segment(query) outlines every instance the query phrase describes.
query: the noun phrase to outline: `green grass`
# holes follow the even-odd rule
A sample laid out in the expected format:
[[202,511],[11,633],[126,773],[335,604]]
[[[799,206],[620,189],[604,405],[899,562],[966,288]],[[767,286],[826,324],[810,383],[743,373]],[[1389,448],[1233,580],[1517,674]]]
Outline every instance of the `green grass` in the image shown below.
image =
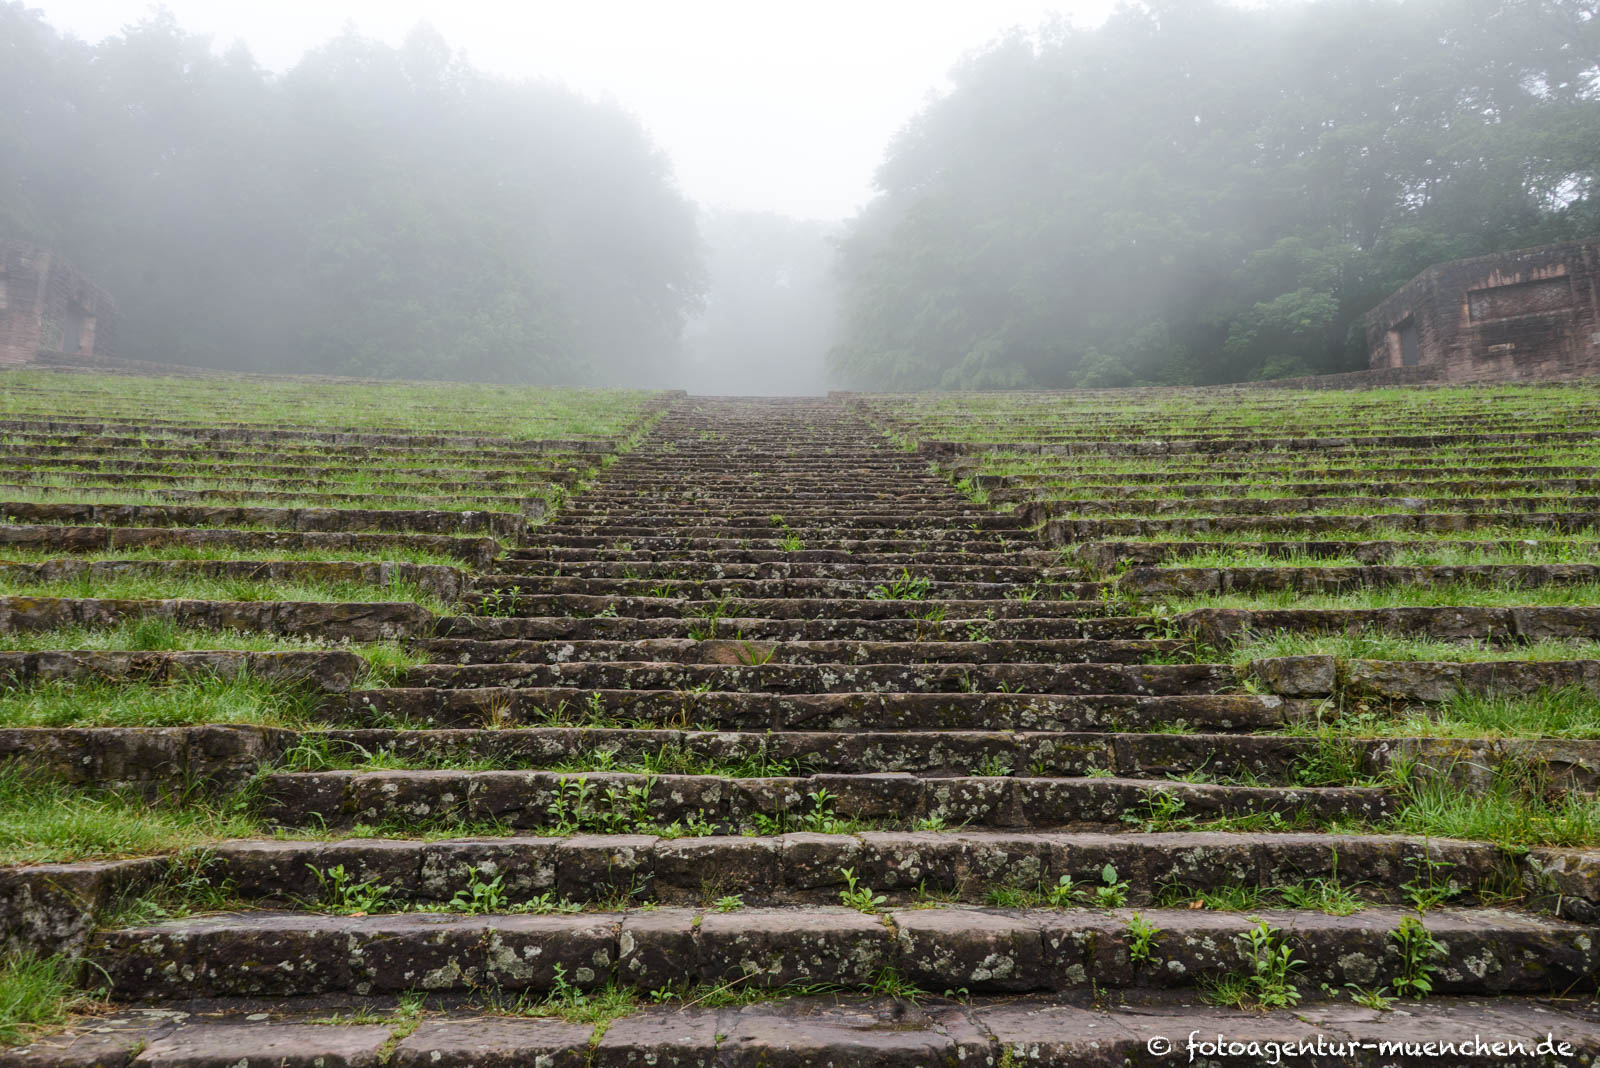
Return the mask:
[[1305,721],[1291,725],[1284,733],[1346,738],[1365,737],[1409,737],[1475,739],[1513,738],[1600,739],[1600,697],[1578,686],[1526,695],[1458,694],[1438,704],[1390,709],[1355,706],[1332,710],[1316,721]]
[[[460,569],[466,566],[459,557],[396,543],[371,551],[348,549],[285,549],[271,548],[247,549],[216,545],[197,546],[173,545],[74,553],[70,559],[85,561],[198,561],[223,560],[331,562],[392,562],[447,566]],[[35,563],[64,559],[64,554],[58,549],[22,549],[0,546],[0,563]]]
[[1369,588],[1337,593],[1302,593],[1291,590],[1239,594],[1205,595],[1164,601],[1175,611],[1209,608],[1249,609],[1380,609],[1397,607],[1466,606],[1579,606],[1600,604],[1600,582],[1524,589],[1510,589],[1459,582],[1425,585],[1402,585]]
[[[67,374],[24,370],[6,372],[0,392],[0,419],[70,414],[75,418],[116,422],[153,419],[209,426],[243,423],[408,434],[439,434],[534,439],[605,438],[623,433],[644,413],[644,405],[657,394],[634,390],[565,389],[469,383],[322,379],[266,376],[169,377],[110,374]],[[153,426],[147,433],[159,437],[161,429]]]
[[[1540,540],[1531,542],[1515,541],[1498,544],[1473,542],[1454,547],[1447,543],[1399,549],[1377,566],[1435,566],[1502,565],[1551,563],[1591,563],[1600,557],[1600,545],[1575,541]],[[1359,567],[1370,565],[1352,555],[1316,556],[1302,552],[1274,554],[1250,548],[1220,548],[1185,554],[1163,562],[1160,566],[1176,568],[1218,568]]]
[[412,602],[444,615],[451,609],[443,600],[412,583],[398,579],[383,587],[354,581],[323,582],[258,580],[223,578],[122,575],[107,579],[88,575],[47,582],[17,581],[0,570],[0,596],[125,599],[188,599],[217,601]]
[[1519,425],[1562,430],[1593,424],[1594,391],[1578,383],[1334,391],[1294,391],[1273,389],[1197,388],[1071,392],[1010,392],[874,395],[858,398],[854,404],[871,417],[883,413],[901,433],[920,439],[1010,443],[1044,442],[1052,433],[1092,440],[1147,436],[1173,439],[1225,431],[1262,437],[1308,435],[1360,436],[1437,431],[1446,418],[1458,421],[1445,431],[1459,433],[1492,420],[1511,420]]
[[1281,631],[1271,635],[1254,638],[1234,648],[1231,658],[1236,667],[1243,668],[1253,659],[1313,655],[1333,656],[1342,660],[1355,659],[1398,661],[1482,662],[1489,661],[1560,661],[1576,659],[1600,659],[1600,642],[1589,640],[1566,641],[1551,639],[1519,644],[1494,645],[1482,640],[1452,641],[1422,638],[1372,631],[1357,635],[1301,635]]
[[466,756],[446,750],[419,755],[401,755],[386,747],[371,752],[336,743],[316,735],[303,738],[298,746],[285,755],[285,771],[364,770],[517,770],[529,768],[566,773],[611,772],[644,775],[691,775],[742,778],[792,777],[806,773],[795,761],[770,758],[763,753],[739,759],[718,759],[698,754],[680,744],[663,744],[653,751],[625,757],[614,747],[598,747],[571,754],[559,760],[540,762],[506,755]]
[[306,690],[247,678],[202,677],[169,683],[50,682],[26,688],[0,690],[0,727],[163,727],[214,724],[303,727],[321,724],[315,712],[319,697]]
[[34,1034],[64,1025],[75,1012],[89,1008],[98,996],[81,988],[75,980],[80,967],[78,962],[63,956],[42,957],[22,955],[0,961],[0,1046],[25,1044]]
[[[1354,543],[1376,541],[1401,545],[1415,543],[1420,551],[1433,548],[1448,549],[1452,543],[1481,544],[1491,542],[1510,543],[1514,542],[1547,543],[1552,541],[1550,529],[1543,527],[1519,526],[1511,521],[1460,530],[1407,530],[1402,528],[1386,529],[1370,536],[1334,531],[1311,534],[1263,530],[1206,530],[1200,529],[1147,533],[1134,536],[1109,536],[1096,540],[1155,545],[1171,543],[1216,545],[1221,553],[1226,546],[1250,547],[1262,543],[1302,542],[1306,541]],[[1600,531],[1591,526],[1564,532],[1564,537],[1592,543],[1600,535]],[[1259,557],[1272,562],[1261,566],[1281,566],[1279,557]],[[1320,562],[1320,558],[1306,558]]]
[[426,661],[425,657],[408,652],[397,643],[352,644],[300,636],[280,636],[232,630],[212,630],[180,627],[165,620],[149,617],[122,621],[110,627],[73,626],[36,632],[0,632],[0,651],[75,650],[100,651],[163,651],[208,650],[272,651],[348,649],[366,658],[380,680],[386,680],[401,671]]
[[262,828],[239,807],[221,806],[154,805],[142,799],[112,791],[43,780],[16,768],[0,768],[0,864],[20,864],[117,858],[162,853],[223,839],[258,835]]
[[22,487],[0,488],[0,496],[11,503],[87,503],[91,504],[198,507],[231,505],[276,508],[336,508],[387,511],[486,511],[514,513],[521,499],[531,497],[552,498],[555,491],[536,486],[519,492],[516,499],[497,499],[457,496],[428,497],[371,495],[348,499],[339,499],[298,492],[279,494],[273,491],[225,490],[207,491],[203,486],[191,489],[169,487],[135,488],[103,488],[74,485],[54,487],[35,484]]
[[1489,789],[1467,790],[1441,776],[1422,775],[1406,768],[1395,774],[1403,804],[1384,828],[1395,833],[1485,841],[1507,846],[1591,846],[1600,841],[1600,799],[1592,795],[1551,789],[1546,771],[1534,764],[1508,758],[1497,765]]

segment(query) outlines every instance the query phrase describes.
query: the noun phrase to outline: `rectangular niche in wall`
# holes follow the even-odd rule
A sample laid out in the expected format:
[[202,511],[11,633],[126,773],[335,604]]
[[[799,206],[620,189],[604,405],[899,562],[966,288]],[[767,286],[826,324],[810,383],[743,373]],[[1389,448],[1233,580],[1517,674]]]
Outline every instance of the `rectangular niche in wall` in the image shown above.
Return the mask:
[[1420,359],[1420,347],[1418,331],[1414,317],[1409,316],[1391,331],[1395,345],[1397,346],[1401,356],[1401,366],[1408,367],[1418,366]]
[[1573,304],[1573,296],[1569,278],[1562,277],[1477,289],[1468,292],[1469,315],[1472,321],[1477,322],[1560,311],[1570,308]]

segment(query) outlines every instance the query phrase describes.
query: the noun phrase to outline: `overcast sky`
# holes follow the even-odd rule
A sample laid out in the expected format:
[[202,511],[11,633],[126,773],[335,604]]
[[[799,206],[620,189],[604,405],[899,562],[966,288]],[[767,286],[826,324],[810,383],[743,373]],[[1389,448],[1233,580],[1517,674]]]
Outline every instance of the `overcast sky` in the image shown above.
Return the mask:
[[[396,45],[418,21],[428,21],[476,66],[502,74],[553,78],[589,95],[610,95],[637,115],[671,157],[684,192],[702,203],[825,219],[846,217],[865,201],[885,145],[961,57],[1015,26],[1033,27],[1056,14],[1084,26],[1098,24],[1115,6],[1115,0],[818,0],[780,5],[769,0],[537,0],[168,0],[167,6],[186,30],[212,35],[218,48],[242,39],[261,63],[279,71],[350,23],[361,33]],[[150,13],[152,5],[126,0],[28,0],[57,28],[95,42]]]

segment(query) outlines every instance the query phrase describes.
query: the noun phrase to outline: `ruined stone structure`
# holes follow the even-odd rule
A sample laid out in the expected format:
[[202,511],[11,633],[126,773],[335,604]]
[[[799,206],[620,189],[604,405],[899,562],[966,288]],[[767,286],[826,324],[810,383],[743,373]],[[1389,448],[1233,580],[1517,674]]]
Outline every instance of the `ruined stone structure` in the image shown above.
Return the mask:
[[0,366],[32,363],[41,351],[107,356],[114,351],[116,310],[112,298],[47,249],[12,241],[0,241]]
[[1369,313],[1365,324],[1372,372],[1418,369],[1432,380],[1446,382],[1498,381],[1600,375],[1600,239],[1589,239],[1448,262],[1428,268]]

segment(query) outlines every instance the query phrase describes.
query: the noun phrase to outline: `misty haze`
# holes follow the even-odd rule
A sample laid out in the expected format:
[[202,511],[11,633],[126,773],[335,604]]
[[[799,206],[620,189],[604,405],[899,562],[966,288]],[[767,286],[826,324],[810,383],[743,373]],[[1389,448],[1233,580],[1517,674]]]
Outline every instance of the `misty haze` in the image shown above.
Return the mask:
[[[995,26],[951,56],[947,82],[899,87],[922,102],[881,146],[870,193],[847,217],[794,218],[746,188],[739,204],[699,202],[674,174],[674,150],[622,99],[568,89],[539,70],[486,74],[425,21],[392,46],[348,29],[264,69],[248,41],[192,34],[175,15],[147,15],[92,43],[61,33],[47,15],[10,1],[0,9],[7,61],[0,70],[0,234],[57,250],[113,295],[122,313],[119,355],[133,359],[261,371],[593,385],[621,382],[726,393],[1210,383],[1355,370],[1368,364],[1361,317],[1390,291],[1435,262],[1590,235],[1600,229],[1595,177],[1600,132],[1593,5],[1552,0],[1322,0],[1243,6],[1204,2],[1133,4],[1069,21],[1039,10],[1034,27]],[[796,189],[852,189],[814,140],[811,166],[782,152],[784,111],[758,129],[717,129],[731,174],[781,156],[787,177],[769,199],[793,201]],[[846,141],[855,117],[842,105],[833,118]]]
[[921,0],[492,2],[483,0],[139,0],[0,0],[0,1068],[1363,1068],[1600,1066],[1600,0]]

